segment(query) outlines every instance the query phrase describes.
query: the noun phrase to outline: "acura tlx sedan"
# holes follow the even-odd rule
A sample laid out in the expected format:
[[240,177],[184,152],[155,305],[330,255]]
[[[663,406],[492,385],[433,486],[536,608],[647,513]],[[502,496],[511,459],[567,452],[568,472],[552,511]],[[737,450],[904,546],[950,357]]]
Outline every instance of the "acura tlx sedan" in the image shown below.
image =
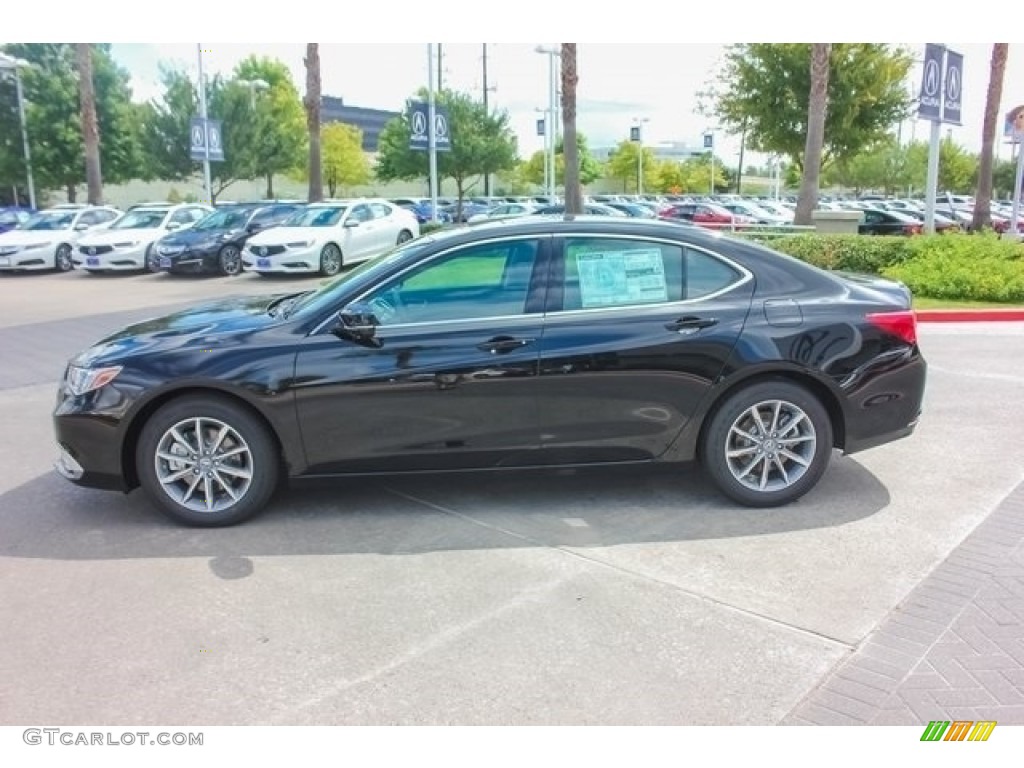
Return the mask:
[[790,503],[812,489],[826,470],[834,448],[850,454],[912,434],[921,411],[926,374],[907,288],[879,278],[827,272],[750,242],[675,224],[632,218],[530,216],[428,235],[403,244],[312,291],[269,297],[225,300],[136,325],[108,337],[71,360],[60,385],[55,420],[59,473],[80,485],[127,491],[140,485],[154,503],[183,524],[215,526],[236,523],[261,511],[281,479],[428,471],[512,469],[699,460],[723,494],[743,506],[768,507]]

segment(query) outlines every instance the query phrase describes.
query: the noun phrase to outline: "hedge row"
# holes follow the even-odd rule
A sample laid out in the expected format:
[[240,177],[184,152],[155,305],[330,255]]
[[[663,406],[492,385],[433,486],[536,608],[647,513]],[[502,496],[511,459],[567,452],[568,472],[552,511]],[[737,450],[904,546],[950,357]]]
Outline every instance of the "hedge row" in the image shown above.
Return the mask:
[[825,235],[801,234],[768,238],[754,236],[767,246],[827,269],[877,274],[903,282],[917,295],[940,299],[1024,303],[1024,245],[992,235],[951,234],[915,237],[870,237],[859,235]]

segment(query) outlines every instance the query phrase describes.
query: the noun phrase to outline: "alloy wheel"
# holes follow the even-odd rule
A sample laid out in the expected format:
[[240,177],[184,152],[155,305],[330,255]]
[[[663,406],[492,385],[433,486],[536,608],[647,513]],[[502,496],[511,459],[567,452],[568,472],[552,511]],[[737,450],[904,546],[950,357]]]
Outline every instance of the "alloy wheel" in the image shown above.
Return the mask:
[[726,464],[734,479],[747,488],[759,492],[775,492],[788,488],[800,480],[812,465],[817,447],[817,435],[811,419],[800,407],[784,400],[765,400],[752,405],[741,413],[730,426],[725,446]]

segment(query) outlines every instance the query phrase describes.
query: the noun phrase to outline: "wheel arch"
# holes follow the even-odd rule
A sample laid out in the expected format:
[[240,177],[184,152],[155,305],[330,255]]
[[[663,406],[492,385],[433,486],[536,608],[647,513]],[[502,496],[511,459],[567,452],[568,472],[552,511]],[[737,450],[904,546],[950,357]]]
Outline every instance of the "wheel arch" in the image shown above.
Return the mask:
[[126,487],[132,489],[139,486],[139,479],[136,464],[136,452],[143,428],[150,418],[161,408],[169,403],[185,397],[197,395],[212,396],[238,406],[260,421],[267,430],[277,448],[283,471],[287,477],[287,468],[293,465],[293,457],[287,454],[287,450],[272,422],[264,412],[243,397],[230,391],[217,388],[193,385],[160,393],[144,404],[134,415],[128,427],[121,445],[121,465]]
[[730,382],[728,386],[718,393],[702,417],[700,427],[695,439],[695,449],[694,454],[699,460],[703,458],[702,453],[706,433],[717,412],[732,395],[744,388],[765,382],[784,381],[801,387],[807,390],[818,399],[828,414],[832,429],[833,439],[833,447],[842,449],[846,442],[846,421],[844,412],[837,395],[825,384],[813,376],[803,372],[794,370],[759,372]]

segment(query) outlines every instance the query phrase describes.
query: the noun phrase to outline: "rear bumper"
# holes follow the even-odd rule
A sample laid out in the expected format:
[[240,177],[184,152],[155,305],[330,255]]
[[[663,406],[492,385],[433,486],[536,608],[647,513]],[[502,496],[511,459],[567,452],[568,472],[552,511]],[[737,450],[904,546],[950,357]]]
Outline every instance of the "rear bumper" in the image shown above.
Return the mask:
[[842,450],[847,454],[855,453],[906,437],[913,433],[921,416],[928,363],[916,351],[911,360],[890,369],[876,372],[869,377],[849,395],[845,440]]

